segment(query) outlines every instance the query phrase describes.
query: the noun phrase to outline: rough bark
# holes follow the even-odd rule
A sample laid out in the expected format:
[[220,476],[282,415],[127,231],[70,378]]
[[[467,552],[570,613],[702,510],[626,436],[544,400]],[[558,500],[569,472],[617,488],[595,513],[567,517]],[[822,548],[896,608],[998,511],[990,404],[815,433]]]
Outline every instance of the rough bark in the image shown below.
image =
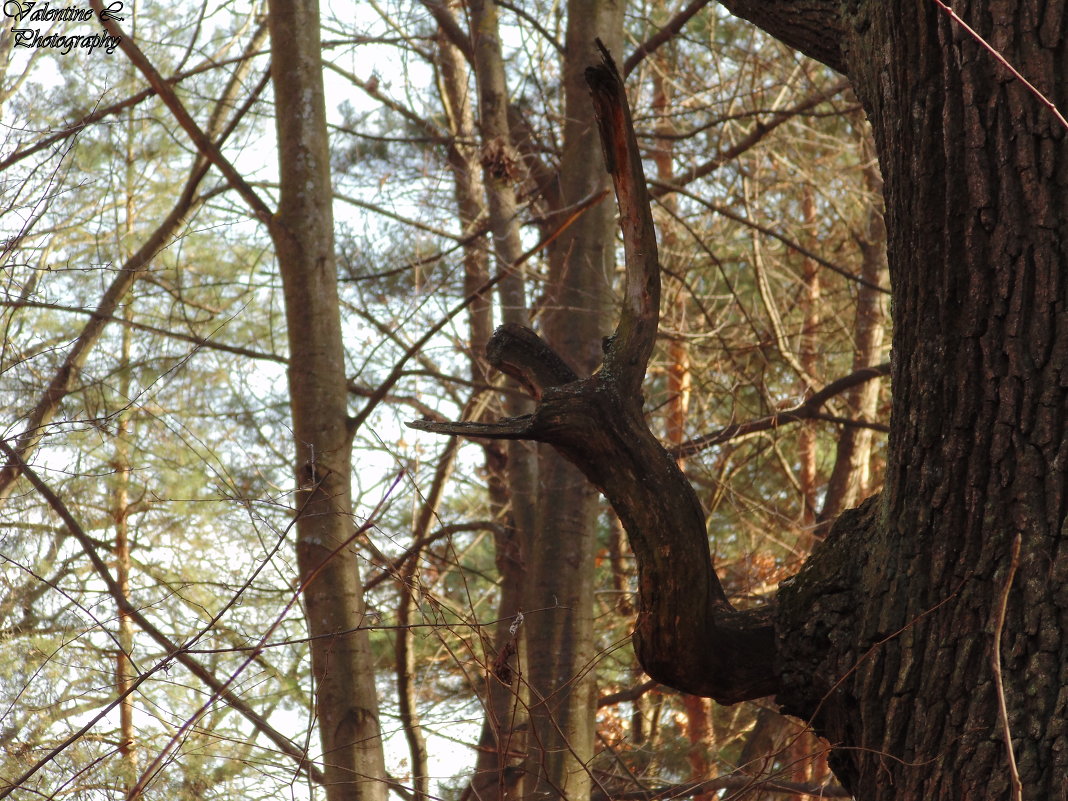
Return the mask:
[[322,77],[317,0],[272,1],[269,8],[281,184],[279,210],[270,224],[284,289],[290,356],[288,367],[297,485],[297,555],[311,645],[317,718],[329,801],[385,799],[387,792],[374,677],[374,665],[366,630],[358,630],[365,618],[352,515],[350,450],[351,438],[333,242],[332,196]]
[[[842,516],[800,575],[780,592],[778,627],[784,705],[812,722],[837,746],[832,765],[843,782],[863,799],[1004,798],[1011,794],[1012,764],[1017,764],[1024,798],[1063,797],[1068,756],[1063,664],[1068,664],[1068,638],[1064,637],[1066,554],[1068,359],[1068,133],[1038,99],[933,2],[842,3],[843,63],[870,117],[885,182],[888,241],[894,312],[893,406],[885,494]],[[953,4],[956,11],[1059,107],[1065,107],[1065,19],[1062,7],[1028,1],[1012,4],[973,1]],[[1013,581],[1012,542],[1021,536],[1020,572]]]

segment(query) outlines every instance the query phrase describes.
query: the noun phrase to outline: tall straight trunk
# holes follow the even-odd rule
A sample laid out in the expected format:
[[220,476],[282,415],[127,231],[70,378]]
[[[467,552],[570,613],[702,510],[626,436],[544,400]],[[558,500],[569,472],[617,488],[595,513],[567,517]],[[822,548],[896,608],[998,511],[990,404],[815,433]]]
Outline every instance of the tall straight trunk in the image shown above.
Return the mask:
[[[514,797],[527,737],[525,625],[512,629],[521,609],[526,577],[526,559],[533,537],[538,474],[535,448],[530,443],[510,442],[501,450],[494,444],[485,451],[490,472],[491,504],[508,510],[501,533],[495,536],[496,558],[501,577],[498,625],[487,653],[483,699],[485,719],[470,791],[481,801]],[[478,113],[481,137],[480,158],[496,268],[502,275],[499,292],[502,322],[526,325],[529,321],[523,274],[514,268],[522,254],[515,184],[521,174],[517,151],[513,147],[508,119],[509,98],[499,31],[497,5],[491,0],[473,0],[469,4],[475,75],[478,88]],[[508,393],[503,402],[505,416],[518,416],[530,411],[530,402],[515,393]],[[506,485],[500,481],[502,450]],[[481,327],[473,330],[481,336]]]
[[[119,706],[120,720],[120,739],[119,750],[128,801],[141,796],[131,794],[131,789],[136,785],[140,762],[135,733],[133,696],[128,694],[133,682],[134,669],[131,658],[134,638],[133,622],[127,608],[120,603],[117,615],[118,621],[116,663],[116,692],[122,699]],[[128,515],[130,511],[129,490],[131,471],[129,442],[130,432],[130,410],[124,410],[117,415],[113,469],[112,516],[115,538],[116,583],[124,600],[129,600],[131,559],[130,554]],[[131,329],[125,326],[121,331],[120,361],[118,387],[119,402],[123,403],[129,397]],[[129,317],[128,306],[124,314]]]
[[[805,376],[814,375],[818,362],[818,340],[820,284],[819,266],[813,259],[805,258],[802,263],[802,277],[799,306],[803,317],[798,358]],[[798,437],[798,446],[800,467],[798,479],[801,490],[802,509],[801,524],[806,532],[810,532],[816,521],[816,501],[818,476],[816,428],[812,421],[802,422]],[[811,187],[807,186],[803,189],[802,214],[810,240],[817,224],[814,194]],[[816,389],[801,377],[801,396],[807,400]],[[814,251],[817,243],[810,241],[805,244]]]
[[387,794],[373,660],[367,632],[359,629],[365,618],[352,515],[350,448],[346,378],[333,243],[332,196],[322,74],[317,0],[271,0],[269,8],[281,188],[279,209],[271,225],[285,296],[289,349],[288,377],[295,449],[297,558],[309,631],[317,717],[328,801],[385,801]]
[[[112,518],[115,535],[114,551],[116,566],[115,577],[122,599],[129,602],[130,556],[129,529],[131,464],[130,459],[131,409],[123,409],[117,416],[114,443]],[[119,648],[116,654],[116,691],[120,698],[120,752],[127,801],[133,801],[140,795],[133,793],[139,771],[139,755],[135,734],[133,697],[129,694],[135,670],[131,659],[134,637],[133,621],[125,604],[120,603],[117,611],[118,623],[117,640]],[[128,242],[134,231],[136,214],[136,192],[137,164],[135,146],[137,127],[136,119],[132,110],[126,116],[125,171],[125,203],[122,242]],[[120,332],[119,365],[117,380],[117,402],[125,406],[130,396],[132,330],[125,325]],[[125,304],[122,309],[123,319],[128,322],[132,319],[132,304]],[[133,18],[135,27],[138,9],[135,3]]]
[[[567,797],[577,799],[589,797],[590,777],[586,766],[594,753],[595,695],[592,666],[595,655],[593,619],[593,576],[597,537],[598,492],[555,449],[539,447],[539,486],[536,546],[529,549],[526,608],[543,610],[528,616],[527,631],[532,742],[527,762],[526,793],[529,798]],[[588,375],[601,363],[601,339],[612,324],[605,319],[610,277],[614,271],[616,228],[613,205],[605,202],[589,210],[556,241],[550,251],[546,307],[542,328],[547,343],[580,374]],[[572,0],[568,4],[564,62],[565,122],[558,192],[564,209],[609,185],[584,69],[599,59],[592,43],[598,36],[617,56],[622,45],[623,0]]]

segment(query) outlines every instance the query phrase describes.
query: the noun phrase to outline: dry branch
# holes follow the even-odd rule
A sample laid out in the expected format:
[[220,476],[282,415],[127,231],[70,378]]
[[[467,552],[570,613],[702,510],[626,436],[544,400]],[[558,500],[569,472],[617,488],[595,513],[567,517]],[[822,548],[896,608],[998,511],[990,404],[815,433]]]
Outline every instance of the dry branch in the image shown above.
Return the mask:
[[575,465],[612,503],[628,533],[638,564],[640,610],[634,634],[636,652],[647,674],[664,684],[728,703],[773,694],[778,684],[774,669],[775,642],[768,608],[746,611],[733,610],[714,571],[700,502],[674,460],[650,431],[643,416],[641,386],[657,332],[660,288],[659,267],[648,195],[621,77],[602,46],[602,63],[587,70],[608,167],[614,182],[620,212],[626,258],[625,296],[616,333],[606,341],[604,367],[589,378],[580,378],[531,330],[513,324],[500,327],[486,348],[496,369],[518,378],[538,401],[533,413],[492,423],[409,422],[419,430],[473,437],[534,440],[551,444]]

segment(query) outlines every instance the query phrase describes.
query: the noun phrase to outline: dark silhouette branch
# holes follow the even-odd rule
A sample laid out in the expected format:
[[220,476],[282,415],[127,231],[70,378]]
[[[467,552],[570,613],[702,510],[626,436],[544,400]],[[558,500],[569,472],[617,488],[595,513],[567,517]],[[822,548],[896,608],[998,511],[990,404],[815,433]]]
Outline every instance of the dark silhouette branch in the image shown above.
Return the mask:
[[447,423],[420,421],[408,424],[422,430],[479,438],[528,439],[551,444],[575,465],[611,501],[629,537],[637,561],[640,609],[634,634],[636,654],[650,677],[671,687],[730,703],[776,693],[775,640],[768,607],[738,612],[731,605],[713,569],[701,505],[675,461],[649,430],[643,414],[641,388],[658,329],[660,282],[657,249],[648,194],[621,77],[603,46],[601,64],[587,70],[608,169],[614,182],[620,214],[626,265],[624,301],[616,331],[605,343],[604,366],[590,378],[580,378],[533,331],[514,324],[500,327],[486,349],[493,367],[518,379],[538,402],[531,414],[490,423]]
[[890,370],[889,362],[870,367],[862,368],[830,383],[797,406],[787,410],[746,422],[733,424],[711,433],[684,442],[671,452],[677,457],[687,457],[713,446],[749,434],[772,429],[794,422],[818,419],[849,425],[863,425],[887,433],[888,427],[884,425],[843,419],[821,413],[820,409],[831,398],[867,381],[888,375]]

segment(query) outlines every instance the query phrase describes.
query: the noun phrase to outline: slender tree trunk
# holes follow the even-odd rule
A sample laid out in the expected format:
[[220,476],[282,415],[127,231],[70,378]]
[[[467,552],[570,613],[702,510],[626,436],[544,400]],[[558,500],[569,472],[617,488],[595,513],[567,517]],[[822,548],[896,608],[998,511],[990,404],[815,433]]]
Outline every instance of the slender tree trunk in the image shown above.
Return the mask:
[[364,621],[364,608],[352,517],[350,446],[346,379],[333,243],[332,195],[322,78],[318,4],[315,0],[272,1],[269,6],[281,184],[279,208],[271,227],[284,288],[290,355],[288,373],[296,457],[297,555],[311,645],[316,711],[329,801],[384,801],[387,795],[373,660]]
[[[598,492],[553,448],[539,448],[539,488],[536,544],[530,550],[526,608],[542,610],[529,616],[527,625],[532,743],[527,763],[526,795],[530,798],[588,798],[591,788],[587,764],[593,756],[596,694],[591,668],[595,657],[592,577],[597,543]],[[614,210],[608,202],[586,211],[551,247],[545,312],[542,327],[547,343],[580,374],[589,375],[601,362],[601,339],[611,326],[605,315],[617,233]],[[565,209],[593,193],[610,187],[583,70],[598,58],[592,42],[599,36],[617,55],[622,44],[623,0],[572,0],[568,3],[564,69],[565,125],[558,187],[560,202]]]
[[[865,229],[859,237],[862,257],[861,275],[867,283],[858,286],[856,313],[854,325],[854,370],[873,366],[881,362],[886,316],[886,297],[871,286],[886,286],[888,282],[886,235],[881,198],[883,185],[870,137],[864,134],[862,151],[872,160],[864,170],[866,188],[871,194]],[[844,509],[853,507],[870,492],[873,431],[867,428],[844,427],[839,437],[835,463],[830,476],[816,530],[816,537],[824,536],[830,525]],[[850,390],[845,399],[851,416],[856,420],[875,421],[882,380],[873,379]]]
[[[418,599],[420,590],[419,569],[422,559],[422,549],[417,549],[405,563],[400,573],[397,630],[394,645],[395,670],[397,675],[399,716],[408,745],[412,780],[412,801],[427,801],[429,794],[429,767],[427,746],[417,707],[415,641],[415,634],[411,624],[418,610]],[[430,525],[437,513],[447,479],[451,473],[459,443],[454,437],[447,445],[438,462],[433,481],[416,518],[412,532],[413,544],[422,541],[428,534]]]
[[[122,599],[128,603],[130,571],[129,515],[130,511],[129,488],[131,473],[130,453],[131,411],[124,408],[117,414],[114,447],[112,514],[115,537],[116,580]],[[134,634],[133,623],[125,603],[120,603],[117,611],[118,621],[116,664],[116,689],[122,700],[120,704],[120,751],[128,801],[134,801],[139,795],[133,795],[139,771],[139,756],[135,735],[133,696],[127,694],[133,683],[133,666],[131,658]],[[134,114],[131,110],[126,116],[125,203],[122,242],[128,242],[133,233],[136,214],[135,198],[136,156],[134,143],[136,139],[136,123]],[[117,386],[117,403],[125,405],[130,397],[130,363],[132,339],[130,326],[124,326],[120,333],[119,364]],[[132,320],[132,304],[126,304],[121,311],[125,320]],[[133,18],[136,23],[137,9],[135,4]]]
[[[129,599],[130,553],[128,516],[130,511],[129,488],[131,466],[129,448],[130,426],[130,412],[124,409],[117,416],[113,470],[112,516],[115,535],[116,582],[123,599]],[[137,797],[130,795],[130,789],[135,786],[139,770],[139,757],[135,735],[133,696],[127,695],[133,683],[133,666],[131,660],[134,634],[132,618],[124,605],[120,604],[118,611],[118,626],[117,639],[119,647],[116,653],[116,691],[123,699],[120,703],[120,740],[119,751],[122,758],[127,796],[130,801]],[[121,341],[118,392],[120,404],[129,396],[129,365],[131,338],[131,328],[123,327],[121,334]]]
[[[805,375],[813,376],[818,363],[818,342],[820,283],[819,266],[813,259],[805,258],[802,263],[800,307],[802,314],[802,324],[798,358]],[[816,429],[813,421],[802,422],[798,437],[798,446],[800,467],[798,480],[801,488],[802,509],[801,524],[810,545],[812,528],[816,521],[816,500],[818,480],[818,462],[816,450]],[[815,199],[811,187],[806,186],[803,191],[802,210],[806,231],[813,231],[816,221]],[[802,378],[801,397],[806,400],[815,392],[815,388]],[[815,252],[814,236],[805,245]]]
[[[504,529],[495,539],[497,564],[502,578],[498,626],[486,655],[485,691],[483,696],[486,718],[480,739],[475,774],[469,789],[482,801],[514,797],[521,770],[517,764],[526,752],[526,626],[513,627],[521,610],[526,578],[526,559],[533,536],[538,475],[535,449],[530,443],[512,442],[504,448],[507,491],[501,481],[490,482],[491,503],[507,505]],[[522,173],[517,151],[513,147],[508,119],[509,99],[499,32],[497,5],[491,0],[472,0],[469,5],[481,135],[480,157],[496,266],[503,276],[498,288],[503,323],[529,324],[523,275],[514,268],[522,253],[515,186]],[[504,396],[504,414],[512,417],[530,412],[530,401],[512,392]],[[500,476],[500,449],[486,450],[491,477]]]

